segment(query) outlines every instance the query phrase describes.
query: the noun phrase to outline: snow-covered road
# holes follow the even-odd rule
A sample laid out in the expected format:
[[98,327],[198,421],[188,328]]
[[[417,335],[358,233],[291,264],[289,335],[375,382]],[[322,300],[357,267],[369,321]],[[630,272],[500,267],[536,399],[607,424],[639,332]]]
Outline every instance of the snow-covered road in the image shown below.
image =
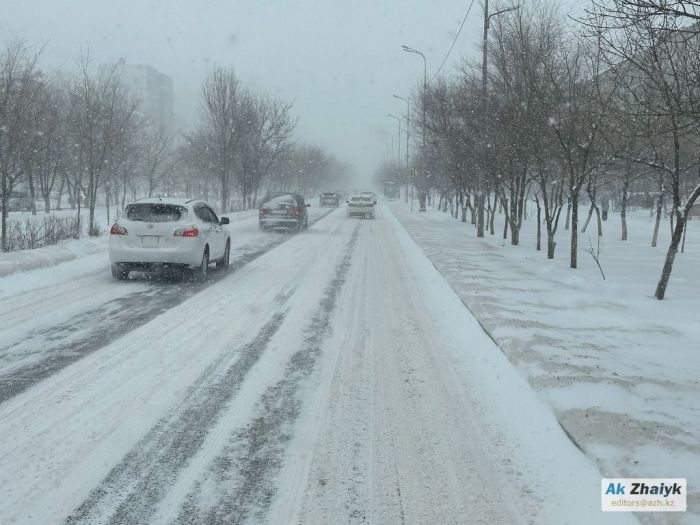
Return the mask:
[[[228,275],[213,271],[207,284],[202,285],[195,283],[173,283],[147,279],[145,275],[124,283],[115,282],[110,276],[106,252],[102,252],[58,265],[0,279],[0,324],[3,328],[0,340],[0,401],[6,400],[85,355],[103,346],[178,304]],[[242,212],[231,216],[230,232],[232,245],[231,272],[238,269],[291,237],[285,233],[261,233],[257,227],[257,213]],[[309,214],[310,225],[324,216],[331,210],[314,207]]]
[[11,523],[381,523],[632,523],[631,516],[600,513],[600,473],[567,439],[550,410],[517,373],[387,209],[381,206],[376,221],[347,219],[341,209],[321,217],[304,234],[281,236],[260,235],[245,219],[232,225],[239,230],[239,260],[230,275],[218,275],[202,288],[142,281],[115,284],[104,269],[57,286],[1,300],[2,346],[0,350],[0,524]]

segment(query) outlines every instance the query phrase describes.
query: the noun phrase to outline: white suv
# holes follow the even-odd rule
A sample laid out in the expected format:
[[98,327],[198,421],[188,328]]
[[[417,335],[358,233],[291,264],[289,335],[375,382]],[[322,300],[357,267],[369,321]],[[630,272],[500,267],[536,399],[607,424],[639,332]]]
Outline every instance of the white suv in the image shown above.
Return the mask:
[[215,261],[218,268],[228,268],[230,255],[230,236],[224,225],[229,223],[228,217],[219,218],[205,201],[169,198],[145,198],[129,203],[111,228],[109,243],[109,256],[113,276],[120,280],[126,279],[131,270],[153,270],[177,267],[191,271],[194,277],[202,281],[206,279],[210,262]]

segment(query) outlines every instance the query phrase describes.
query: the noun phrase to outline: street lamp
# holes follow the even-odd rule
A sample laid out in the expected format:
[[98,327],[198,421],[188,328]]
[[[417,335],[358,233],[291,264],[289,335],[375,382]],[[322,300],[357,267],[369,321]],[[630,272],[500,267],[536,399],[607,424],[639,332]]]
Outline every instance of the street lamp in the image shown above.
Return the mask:
[[[401,45],[404,52],[420,55],[424,62],[424,72],[423,93],[424,98],[427,91],[427,61],[425,55],[421,52],[415,49],[409,47],[405,45]],[[422,139],[423,145],[425,148],[425,128],[426,116],[425,99],[422,104],[423,106],[423,127]]]
[[[405,101],[407,109],[406,110],[406,169],[406,177],[410,176],[409,175],[409,144],[410,122],[410,103],[408,98],[393,94],[394,98]],[[406,202],[408,202],[408,184],[406,185],[405,198]]]
[[[425,164],[426,131],[426,104],[425,98],[427,95],[427,61],[425,55],[421,52],[415,49],[405,45],[401,45],[404,52],[420,55],[423,60],[424,64],[423,100],[422,101],[422,135],[423,157],[423,163]],[[425,211],[425,196],[419,188],[419,211]]]
[[[519,9],[519,5],[503,9],[489,14],[489,0],[484,0],[484,22],[483,39],[482,80],[482,104],[485,106],[486,102],[487,93],[488,47],[488,31],[491,18],[503,13]],[[484,201],[484,172],[487,168],[487,162],[488,136],[486,136],[485,146],[483,153],[483,163],[482,170],[479,170],[477,181],[477,237],[484,237],[485,218]],[[485,107],[481,111],[487,111]],[[486,126],[484,129],[487,132]]]
[[406,112],[406,155],[405,153],[406,161],[406,169],[409,170],[409,141],[410,119],[410,104],[409,99],[395,94],[392,96],[397,99],[405,101],[407,109]]
[[401,154],[400,150],[401,146],[401,123],[402,119],[399,117],[392,114],[387,114],[388,117],[392,118],[397,120],[398,124],[398,149],[397,166],[400,170],[401,158]]

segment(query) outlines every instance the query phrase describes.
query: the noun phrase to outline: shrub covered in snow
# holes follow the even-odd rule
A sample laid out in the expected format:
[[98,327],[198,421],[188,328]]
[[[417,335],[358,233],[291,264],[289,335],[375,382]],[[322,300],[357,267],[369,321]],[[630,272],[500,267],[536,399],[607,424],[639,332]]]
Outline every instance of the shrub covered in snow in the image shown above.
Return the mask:
[[82,229],[80,217],[74,216],[63,217],[53,215],[49,215],[40,220],[33,219],[28,217],[23,220],[10,220],[7,224],[7,251],[12,251],[33,249],[56,244],[62,240],[80,238]]

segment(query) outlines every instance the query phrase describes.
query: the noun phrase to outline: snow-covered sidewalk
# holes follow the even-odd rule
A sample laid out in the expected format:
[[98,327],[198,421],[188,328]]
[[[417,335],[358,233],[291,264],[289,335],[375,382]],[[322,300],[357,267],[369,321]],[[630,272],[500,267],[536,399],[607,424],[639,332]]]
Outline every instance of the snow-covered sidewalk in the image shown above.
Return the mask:
[[[433,209],[424,214],[412,213],[404,202],[392,202],[391,210],[529,383],[552,405],[561,424],[587,455],[596,460],[602,472],[609,477],[688,477],[688,513],[681,517],[670,514],[645,514],[639,518],[650,523],[697,523],[700,516],[700,319],[697,314],[699,288],[693,277],[700,259],[700,232],[691,223],[685,254],[679,254],[666,301],[658,302],[652,296],[667,244],[668,224],[663,225],[658,249],[650,249],[651,218],[639,214],[630,219],[630,241],[618,241],[619,218],[613,217],[605,224],[607,231],[601,245],[601,260],[608,280],[603,281],[593,260],[580,248],[578,270],[568,269],[568,232],[561,229],[555,261],[547,261],[545,252],[534,251],[534,224],[524,225],[520,247],[513,247],[498,234],[479,241],[472,227]],[[581,245],[588,244],[587,234],[581,234]],[[502,233],[502,223],[495,228]]]

